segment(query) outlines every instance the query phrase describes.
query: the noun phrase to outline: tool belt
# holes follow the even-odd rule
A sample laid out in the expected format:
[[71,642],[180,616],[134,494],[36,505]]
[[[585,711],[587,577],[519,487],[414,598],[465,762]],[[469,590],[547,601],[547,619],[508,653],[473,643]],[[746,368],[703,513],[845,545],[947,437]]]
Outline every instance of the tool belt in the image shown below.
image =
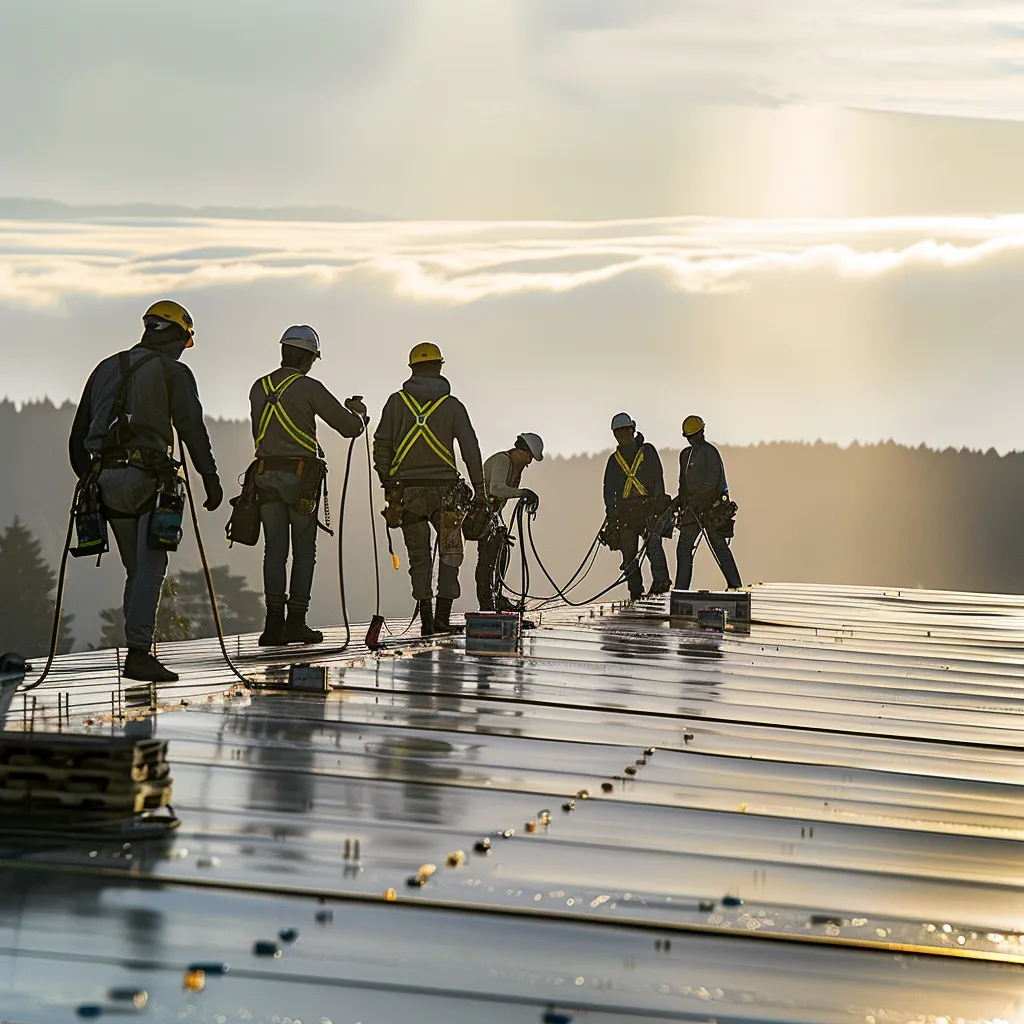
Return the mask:
[[461,478],[438,480],[410,480],[397,482],[388,490],[386,507],[381,513],[390,529],[397,529],[402,525],[406,512],[416,515],[428,515],[427,506],[414,495],[410,509],[406,496],[409,491],[428,490],[437,490],[439,499],[439,507],[441,511],[453,511],[461,513],[464,519],[473,506],[473,492]]
[[172,475],[177,472],[180,464],[175,461],[168,452],[144,448],[114,448],[104,452],[101,456],[101,469],[107,469],[132,467],[152,472],[164,473],[165,471]]
[[473,506],[473,490],[462,480],[449,478],[442,480],[412,480],[399,482],[388,492],[388,504],[382,513],[389,528],[401,527],[408,516],[418,516],[429,519],[437,514],[439,560],[449,565],[460,566],[464,556],[462,524]]
[[678,513],[677,523],[680,528],[697,522],[704,527],[713,531],[721,537],[727,539],[734,536],[735,528],[735,518],[739,506],[725,494],[715,500],[711,506],[695,515],[694,511],[688,506],[682,507]]
[[308,515],[317,513],[327,473],[327,464],[322,459],[311,457],[285,457],[266,456],[255,459],[255,475],[259,476],[266,472],[283,472],[293,474],[300,478],[301,484],[298,501],[293,506],[299,514]]
[[624,529],[632,529],[644,534],[650,533],[670,506],[672,500],[667,494],[659,495],[640,496],[621,499],[608,514],[608,525],[620,532]]

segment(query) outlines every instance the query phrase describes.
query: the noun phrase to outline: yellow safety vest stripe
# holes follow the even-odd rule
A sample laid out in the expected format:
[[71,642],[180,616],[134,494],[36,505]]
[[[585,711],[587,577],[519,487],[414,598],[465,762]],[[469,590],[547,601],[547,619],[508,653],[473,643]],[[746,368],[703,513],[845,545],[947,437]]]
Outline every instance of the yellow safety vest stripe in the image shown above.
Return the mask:
[[400,390],[399,395],[415,418],[415,422],[396,449],[391,463],[390,474],[394,474],[400,466],[416,441],[422,438],[435,454],[447,465],[454,470],[456,465],[453,453],[436,435],[426,423],[429,418],[449,396],[444,395],[432,402],[421,404],[405,392]]
[[275,389],[270,375],[262,379],[261,384],[268,399],[261,416],[259,431],[254,444],[257,450],[264,439],[272,421],[276,418],[282,427],[299,445],[316,454],[319,450],[317,440],[298,428],[280,404],[280,399],[287,390],[302,374],[296,373],[284,379]]
[[640,448],[631,466],[617,449],[615,453],[615,459],[626,475],[626,479],[623,491],[623,497],[627,499],[634,488],[639,496],[647,496],[648,492],[644,486],[637,478],[637,473],[644,460],[644,451]]

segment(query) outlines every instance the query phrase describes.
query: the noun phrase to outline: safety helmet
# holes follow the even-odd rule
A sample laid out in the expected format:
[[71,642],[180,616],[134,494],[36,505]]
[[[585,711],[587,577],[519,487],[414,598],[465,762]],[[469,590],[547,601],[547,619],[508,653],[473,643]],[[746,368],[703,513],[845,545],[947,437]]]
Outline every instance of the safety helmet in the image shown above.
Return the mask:
[[682,432],[684,436],[691,436],[696,434],[705,429],[705,422],[699,415],[688,415],[682,423]]
[[143,322],[148,327],[160,327],[160,322],[179,325],[186,332],[186,349],[194,346],[194,324],[191,316],[185,307],[172,300],[160,300],[149,307],[143,315]]
[[543,442],[541,437],[535,433],[529,432],[524,432],[519,435],[517,439],[517,444],[521,447],[525,447],[530,453],[536,461],[543,461]]
[[429,342],[423,342],[415,346],[411,351],[409,357],[409,363],[410,367],[420,363],[429,362],[444,362],[441,352],[438,346]]
[[625,428],[636,428],[636,423],[628,413],[621,412],[614,415],[611,421],[611,430],[614,431]]
[[293,325],[288,328],[281,337],[280,343],[312,353],[317,358],[321,358],[320,341],[318,334],[315,329],[308,325]]

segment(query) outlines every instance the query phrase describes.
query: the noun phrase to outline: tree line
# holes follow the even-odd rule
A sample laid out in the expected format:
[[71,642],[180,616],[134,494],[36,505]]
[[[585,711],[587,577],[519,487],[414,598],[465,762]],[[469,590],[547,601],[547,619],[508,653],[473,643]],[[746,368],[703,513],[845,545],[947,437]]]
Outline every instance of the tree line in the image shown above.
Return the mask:
[[[49,651],[56,601],[58,574],[43,555],[41,541],[16,517],[0,535],[0,653],[13,650],[27,657],[40,657]],[[217,635],[204,572],[197,570],[167,574],[157,617],[156,642],[166,642],[196,639]],[[233,574],[225,564],[211,568],[222,626],[227,634],[251,632],[259,628],[263,614],[262,597],[250,589],[244,576]],[[102,628],[98,648],[125,646],[123,609],[118,606],[99,610]],[[74,647],[73,614],[61,613],[57,651],[65,654]]]

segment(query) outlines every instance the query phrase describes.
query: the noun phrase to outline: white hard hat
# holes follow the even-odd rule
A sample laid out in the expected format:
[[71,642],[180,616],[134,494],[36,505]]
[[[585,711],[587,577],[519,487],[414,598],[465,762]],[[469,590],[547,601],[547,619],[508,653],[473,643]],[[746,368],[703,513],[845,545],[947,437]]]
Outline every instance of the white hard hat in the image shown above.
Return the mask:
[[320,339],[315,329],[308,325],[293,325],[288,328],[281,337],[281,343],[313,353],[316,358],[321,358],[320,345]]
[[611,421],[611,430],[613,431],[624,428],[636,428],[636,423],[628,413],[621,412],[614,415]]
[[520,448],[525,446],[536,461],[543,461],[543,441],[541,437],[535,433],[529,432],[525,432],[518,435],[517,442],[521,442]]

